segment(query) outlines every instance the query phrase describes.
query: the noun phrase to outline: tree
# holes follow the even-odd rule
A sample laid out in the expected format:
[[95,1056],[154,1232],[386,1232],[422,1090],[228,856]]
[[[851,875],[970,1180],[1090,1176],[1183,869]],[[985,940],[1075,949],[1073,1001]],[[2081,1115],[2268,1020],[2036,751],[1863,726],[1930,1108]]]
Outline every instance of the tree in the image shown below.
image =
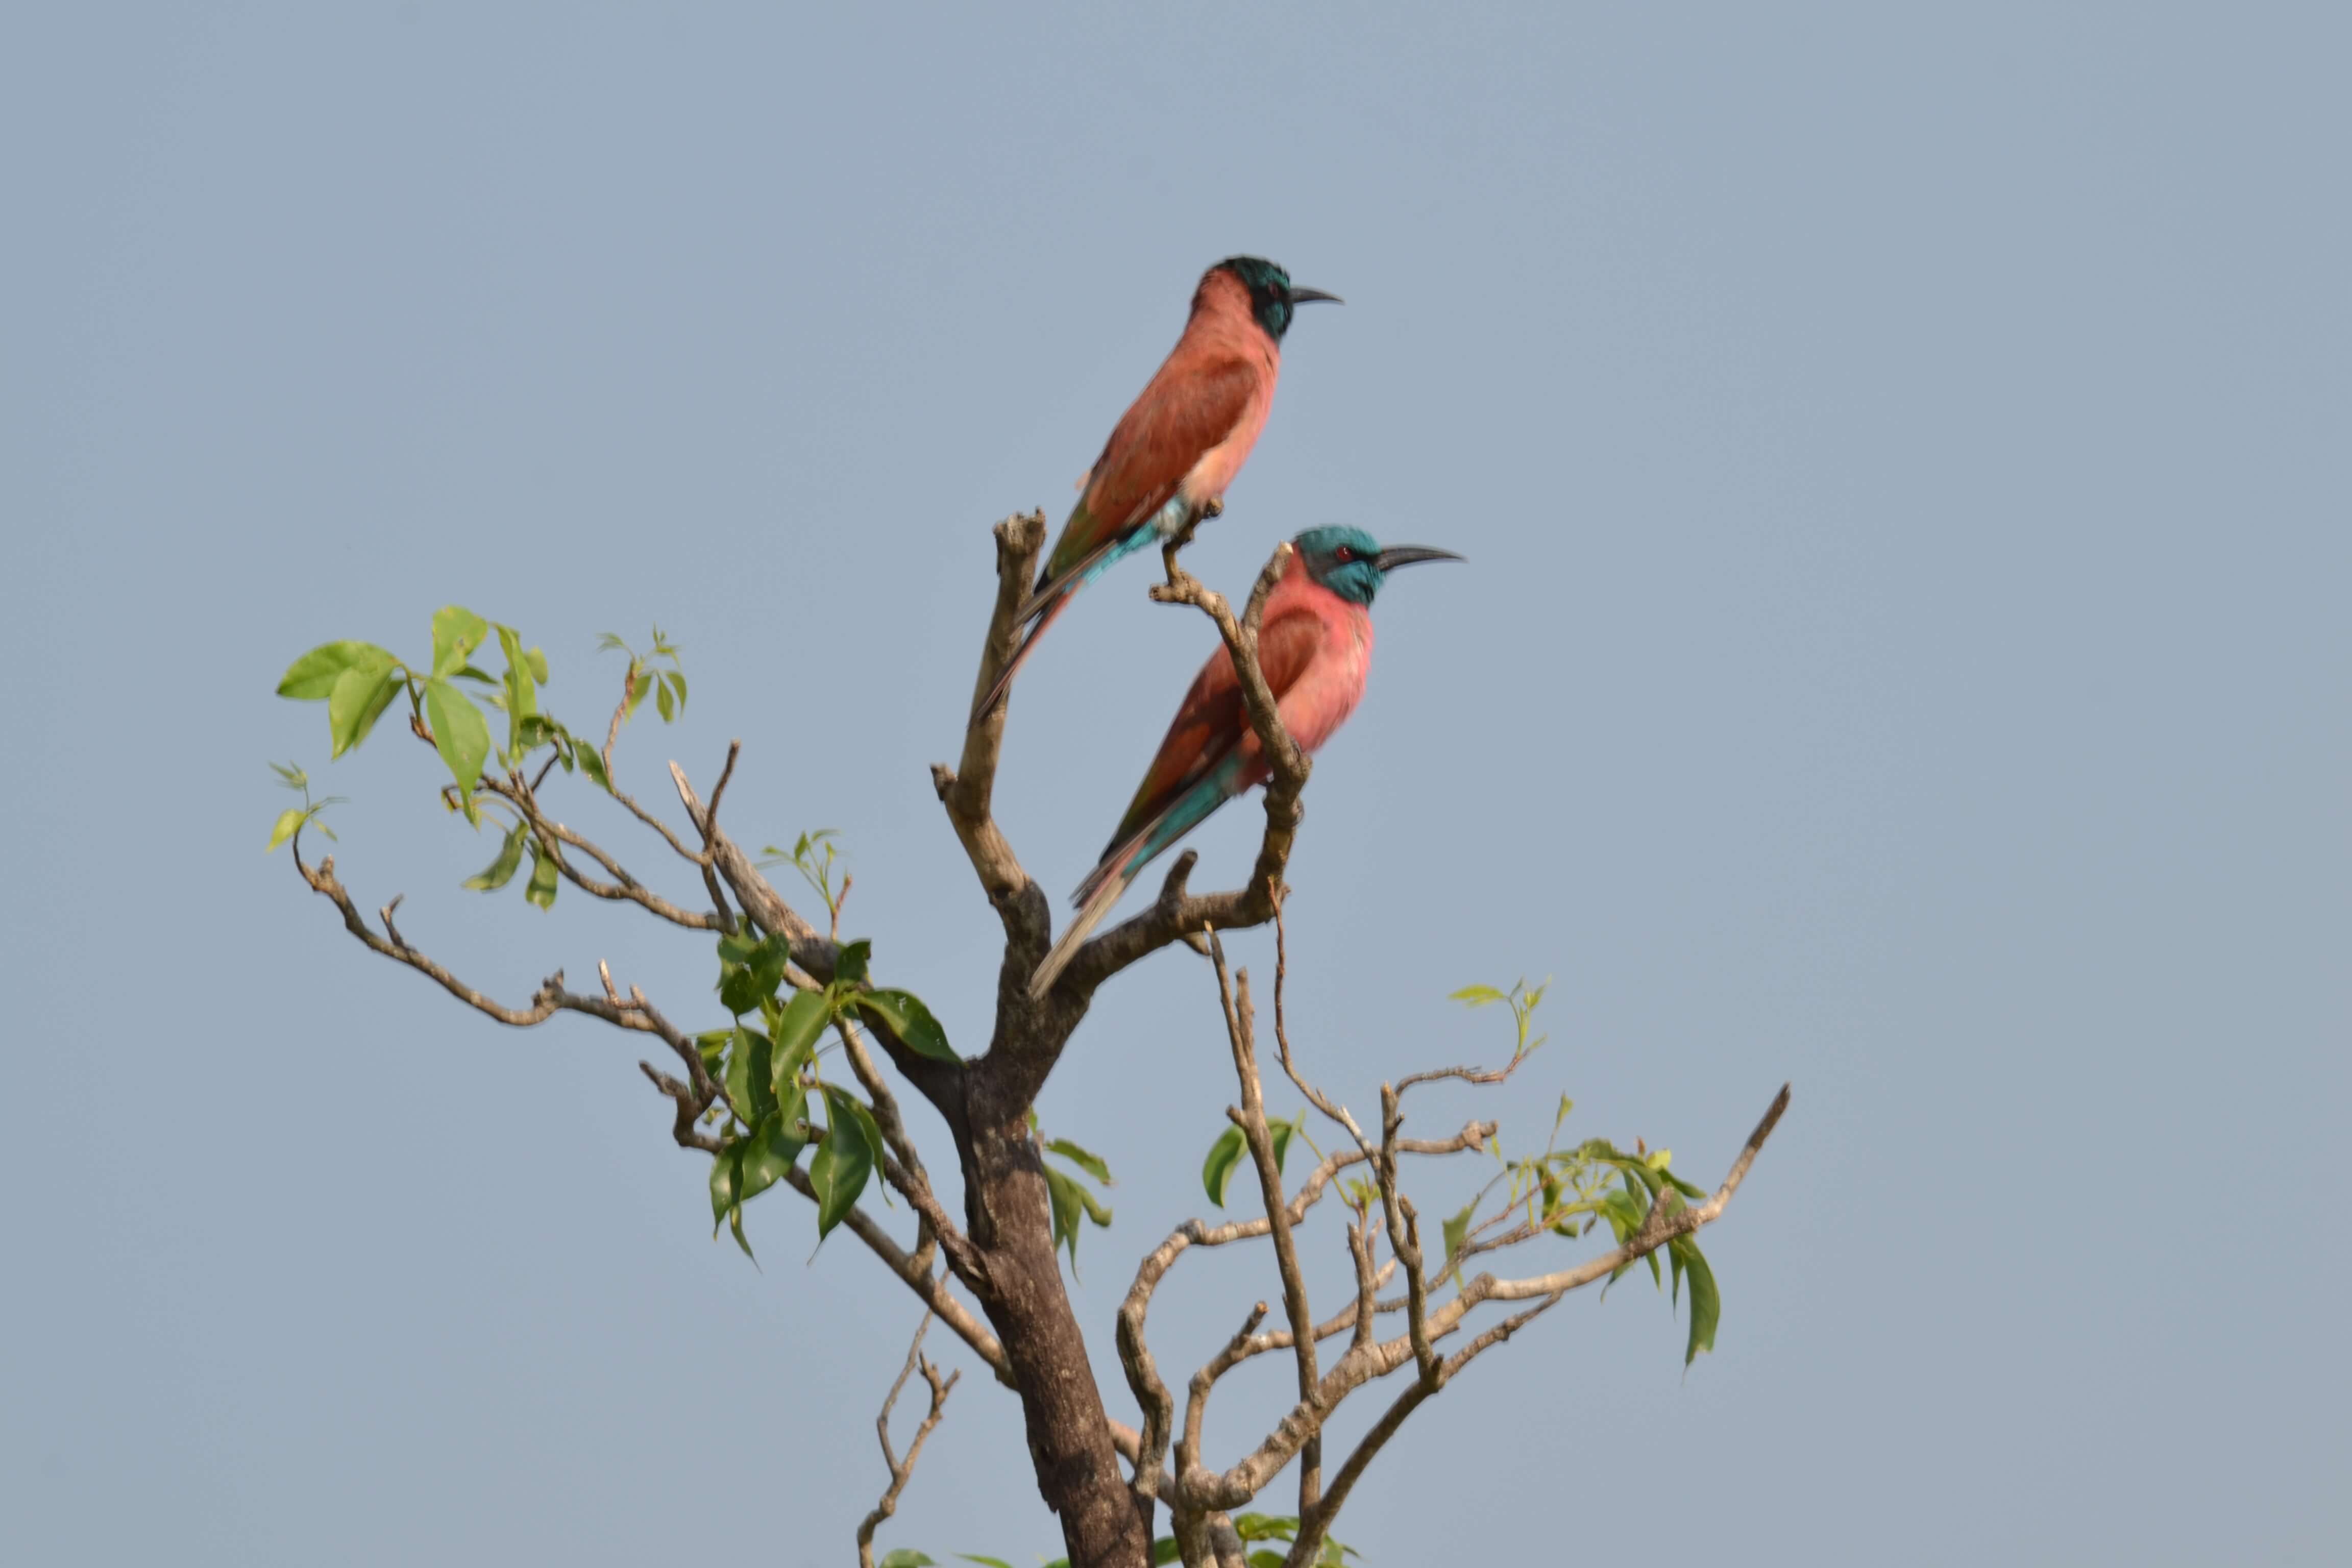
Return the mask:
[[[1721,1215],[1789,1102],[1785,1086],[1711,1194],[1676,1174],[1665,1152],[1559,1142],[1567,1100],[1542,1150],[1506,1158],[1495,1121],[1472,1121],[1444,1139],[1403,1138],[1405,1096],[1433,1080],[1501,1083],[1542,1043],[1530,1026],[1543,991],[1472,986],[1459,999],[1511,1010],[1517,1043],[1502,1068],[1438,1067],[1380,1087],[1380,1118],[1369,1128],[1303,1073],[1285,1018],[1284,879],[1310,764],[1281,727],[1255,655],[1258,620],[1290,547],[1276,550],[1240,615],[1181,568],[1175,539],[1152,598],[1202,610],[1230,650],[1271,770],[1261,846],[1246,886],[1204,896],[1188,889],[1195,855],[1180,856],[1149,909],[1088,940],[1044,998],[1030,996],[1028,979],[1052,942],[1048,902],[994,823],[990,804],[1007,707],[1000,703],[967,733],[958,769],[933,767],[938,795],[1004,932],[995,1016],[986,1049],[966,1058],[919,998],[876,980],[869,940],[841,941],[831,846],[817,835],[759,861],[721,826],[721,807],[741,749],[734,742],[706,802],[672,763],[684,836],[614,784],[610,758],[623,726],[650,695],[666,719],[683,708],[688,690],[677,651],[661,636],[630,660],[601,749],[540,708],[547,662],[517,631],[453,605],[433,616],[430,663],[411,664],[373,643],[330,642],[293,663],[280,695],[326,702],[335,756],[361,744],[396,698],[451,775],[440,793],[451,810],[505,827],[495,860],[466,886],[496,891],[530,866],[524,896],[544,908],[564,885],[715,939],[727,1025],[691,1034],[600,963],[597,991],[572,991],[560,970],[520,1008],[494,1001],[401,935],[394,897],[370,925],[329,858],[303,860],[301,833],[325,825],[299,769],[278,770],[305,803],[280,815],[272,836],[356,940],[501,1023],[523,1028],[568,1012],[657,1039],[676,1058],[676,1071],[638,1064],[672,1107],[675,1142],[709,1157],[712,1212],[745,1248],[743,1205],[781,1186],[814,1203],[820,1236],[845,1226],[1020,1400],[1039,1489],[1080,1567],[1337,1562],[1330,1528],[1355,1485],[1401,1425],[1461,1370],[1570,1293],[1666,1255],[1675,1300],[1690,1291],[1687,1360],[1712,1344],[1720,1300],[1696,1234]],[[1097,1389],[1056,1254],[1110,1216],[1087,1185],[1109,1173],[1089,1150],[1038,1133],[1033,1106],[1101,985],[1142,959],[1181,942],[1209,958],[1239,1097],[1202,1172],[1208,1195],[1222,1207],[1235,1171],[1255,1179],[1257,1216],[1185,1224],[1144,1257],[1116,1320],[1117,1348],[1140,1424],[1118,1421]],[[1149,1348],[1148,1320],[1156,1287],[1188,1250],[1267,1241],[1280,1318],[1260,1300],[1222,1351],[1190,1377],[1182,1415]],[[559,766],[633,817],[698,875],[707,904],[674,902],[550,812],[544,793]],[[1251,1450],[1220,1471],[1202,1454],[1202,1415],[1218,1381],[1244,1361],[1275,1352],[1296,1363],[1297,1398]],[[856,1535],[864,1565],[955,1384],[922,1353],[920,1328],[878,1423],[890,1483]],[[1277,936],[1272,1035],[1278,1067],[1319,1119],[1331,1148],[1323,1153],[1306,1118],[1268,1115],[1251,980],[1228,965],[1220,933],[1271,923]],[[998,591],[974,689],[988,691],[1016,641],[1015,614],[1046,535],[1041,512],[996,525]],[[1497,1173],[1479,1197],[1428,1234],[1402,1179],[1405,1161],[1494,1153]],[[1332,1195],[1342,1205],[1353,1299],[1319,1321],[1310,1307],[1297,1231]],[[960,1220],[940,1203],[893,1084],[920,1094],[950,1129],[965,1197]],[[1563,1268],[1507,1278],[1472,1265],[1552,1236],[1579,1238],[1606,1223],[1612,1246]],[[1326,1475],[1324,1428],[1349,1395],[1398,1372],[1410,1373],[1366,1435]],[[891,1407],[919,1371],[931,1402],[902,1459],[888,1436]],[[824,932],[782,898],[765,868],[788,860],[806,877],[828,913]],[[859,1204],[877,1173],[917,1216],[910,1245]],[[1295,1465],[1295,1514],[1244,1511]],[[1303,1143],[1319,1157],[1296,1188],[1285,1175],[1289,1151]],[[494,676],[472,661],[496,637],[505,669]],[[930,1563],[903,1547],[884,1564]],[[1154,1540],[1161,1504],[1171,1533]]]

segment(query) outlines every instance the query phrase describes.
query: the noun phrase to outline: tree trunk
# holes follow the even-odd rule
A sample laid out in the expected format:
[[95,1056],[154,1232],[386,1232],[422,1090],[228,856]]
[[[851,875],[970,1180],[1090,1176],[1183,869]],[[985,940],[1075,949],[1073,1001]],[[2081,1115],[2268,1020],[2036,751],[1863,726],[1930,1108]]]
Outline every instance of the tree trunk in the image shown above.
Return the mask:
[[1066,1293],[1052,1237],[1048,1190],[1024,1110],[1006,1121],[982,1116],[974,1106],[966,1168],[969,1232],[985,1258],[990,1285],[983,1306],[1004,1347],[1019,1385],[1034,1471],[1044,1500],[1060,1518],[1071,1568],[1146,1568],[1150,1548],[1121,1468],[1084,1341]]

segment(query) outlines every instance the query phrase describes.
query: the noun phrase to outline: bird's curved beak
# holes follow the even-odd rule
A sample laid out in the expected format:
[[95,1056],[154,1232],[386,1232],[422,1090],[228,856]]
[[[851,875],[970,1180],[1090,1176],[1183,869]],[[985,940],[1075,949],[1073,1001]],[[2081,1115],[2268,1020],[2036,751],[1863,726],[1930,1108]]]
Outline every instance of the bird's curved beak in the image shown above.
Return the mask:
[[1288,290],[1288,301],[1294,305],[1307,302],[1325,301],[1338,303],[1345,303],[1338,295],[1312,288],[1294,287]]
[[1385,574],[1402,565],[1435,561],[1465,561],[1465,557],[1454,552],[1436,548],[1413,545],[1398,545],[1381,550],[1374,558],[1373,563],[1379,571]]

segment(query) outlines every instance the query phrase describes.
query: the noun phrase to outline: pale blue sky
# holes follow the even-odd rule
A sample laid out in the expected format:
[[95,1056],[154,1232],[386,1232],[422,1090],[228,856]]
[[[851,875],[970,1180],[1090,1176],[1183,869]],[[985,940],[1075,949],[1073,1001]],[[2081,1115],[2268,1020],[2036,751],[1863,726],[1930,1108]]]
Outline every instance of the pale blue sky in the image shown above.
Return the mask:
[[[405,890],[404,931],[507,998],[599,958],[702,1023],[708,955],[608,909],[460,892],[487,847],[432,808],[433,760],[390,737],[329,768],[321,711],[269,694],[290,657],[333,635],[420,647],[432,608],[461,600],[546,645],[557,711],[591,721],[618,675],[593,637],[663,623],[696,679],[688,720],[623,742],[623,780],[653,795],[670,755],[703,779],[745,738],[728,816],[754,840],[838,826],[859,879],[848,925],[971,1047],[985,1037],[996,931],[932,799],[925,764],[952,754],[989,594],[987,524],[1016,507],[1053,510],[1172,338],[1202,267],[1251,250],[1348,298],[1295,328],[1273,423],[1194,565],[1238,587],[1279,536],[1335,521],[1472,557],[1391,584],[1370,699],[1318,768],[1294,872],[1294,1022],[1314,1070],[1360,1106],[1387,1074],[1505,1045],[1442,998],[1464,982],[1554,975],[1548,1046],[1508,1097],[1433,1094],[1424,1127],[1494,1112],[1535,1141],[1566,1089],[1583,1131],[1646,1137],[1710,1182],[1784,1078],[1797,1104],[1711,1248],[1727,1299],[1719,1352],[1683,1375],[1679,1324],[1643,1282],[1556,1311],[1415,1418],[1340,1530],[1371,1561],[2327,1562],[2352,1555],[2339,1163],[2352,1025],[2346,458],[2352,436],[2351,25],[2333,7],[1802,7],[1045,11],[426,5],[25,7],[0,22],[0,586],[19,673],[0,685],[0,938],[11,976],[1,1175],[0,1555],[23,1563],[838,1563],[883,1478],[869,1423],[917,1316],[908,1295],[784,1194],[753,1205],[764,1273],[709,1238],[701,1161],[676,1151],[628,1041],[579,1020],[514,1035],[359,950],[262,842],[288,756],[342,795],[341,868],[368,908]],[[1134,1258],[1188,1215],[1231,1088],[1207,975],[1180,951],[1106,993],[1044,1101],[1048,1126],[1112,1155],[1118,1223],[1086,1238],[1077,1307],[1101,1354]],[[1199,617],[1147,605],[1140,567],[1087,595],[1024,677],[998,800],[1013,843],[1057,896],[1087,868],[1207,641]],[[1011,1398],[969,1374],[885,1545],[1050,1554]],[[1162,1292],[1161,1361],[1194,1365],[1266,1289],[1255,1259],[1210,1258]],[[1229,1458],[1282,1405],[1271,1366],[1218,1405],[1211,1446]],[[1254,809],[1199,834],[1205,884],[1244,870]],[[566,816],[627,837],[575,787]]]

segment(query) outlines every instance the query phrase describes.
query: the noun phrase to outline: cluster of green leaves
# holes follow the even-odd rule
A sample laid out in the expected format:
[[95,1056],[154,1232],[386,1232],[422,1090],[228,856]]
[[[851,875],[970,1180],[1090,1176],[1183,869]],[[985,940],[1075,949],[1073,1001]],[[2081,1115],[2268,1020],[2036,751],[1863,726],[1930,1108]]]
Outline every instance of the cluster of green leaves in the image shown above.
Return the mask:
[[[1234,1515],[1233,1523],[1244,1543],[1266,1541],[1295,1542],[1300,1521],[1295,1516],[1277,1516],[1248,1512]],[[1339,1568],[1348,1557],[1361,1558],[1354,1549],[1327,1536],[1316,1558],[1318,1568]],[[1270,1549],[1263,1549],[1247,1553],[1251,1568],[1280,1568],[1287,1554]]]
[[[1077,1276],[1077,1244],[1082,1218],[1099,1227],[1108,1227],[1112,1221],[1112,1210],[1095,1196],[1071,1171],[1045,1163],[1043,1167],[1049,1189],[1055,1245],[1067,1248],[1073,1277]],[[1029,1112],[1029,1123],[1045,1155],[1058,1158],[1103,1187],[1116,1184],[1104,1158],[1067,1139],[1045,1137],[1034,1109]]]
[[[1669,1149],[1622,1151],[1605,1138],[1589,1139],[1566,1149],[1556,1146],[1559,1131],[1574,1105],[1563,1095],[1556,1119],[1552,1141],[1542,1152],[1512,1160],[1496,1153],[1504,1167],[1496,1181],[1507,1185],[1505,1199],[1489,1225],[1507,1222],[1575,1239],[1605,1221],[1619,1246],[1640,1231],[1656,1205],[1671,1215],[1706,1193],[1673,1172]],[[1685,1364],[1714,1345],[1721,1302],[1713,1273],[1694,1236],[1682,1236],[1669,1242],[1665,1249],[1672,1270],[1673,1303],[1678,1308],[1683,1282],[1687,1276],[1693,1299]],[[1473,1236],[1473,1214],[1488,1194],[1485,1192],[1443,1223],[1447,1270],[1459,1279],[1458,1259]],[[1665,1286],[1655,1250],[1643,1256],[1654,1281]],[[1611,1285],[1634,1266],[1630,1260],[1611,1274]]]
[[824,1080],[819,1068],[825,1032],[862,1017],[887,1027],[916,1052],[947,1062],[958,1059],[942,1026],[921,1000],[907,991],[873,986],[868,973],[872,943],[863,938],[840,947],[830,984],[803,990],[785,984],[790,943],[781,933],[761,934],[748,928],[719,940],[719,996],[736,1022],[697,1037],[706,1068],[726,1091],[727,1110],[713,1112],[723,1123],[709,1184],[715,1226],[726,1224],[747,1256],[752,1255],[742,1225],[742,1205],[782,1179],[813,1143],[808,1179],[817,1197],[820,1241],[845,1218],[883,1160],[884,1143],[869,1106],[854,1089]]
[[284,809],[276,819],[265,852],[271,852],[305,826],[314,826],[331,840],[336,837],[322,818],[326,807],[345,802],[346,797],[330,796],[315,800],[310,795],[310,782],[306,773],[296,763],[280,764],[269,763],[283,787],[301,794],[303,805]]
[[[1506,1224],[1577,1239],[1605,1221],[1619,1246],[1633,1238],[1659,1205],[1670,1215],[1706,1194],[1671,1171],[1671,1151],[1639,1147],[1630,1153],[1598,1137],[1561,1149],[1559,1135],[1575,1107],[1563,1094],[1548,1143],[1541,1152],[1510,1160],[1497,1141],[1492,1145],[1501,1171],[1472,1201],[1443,1222],[1445,1261],[1444,1274],[1460,1282],[1460,1260],[1474,1237]],[[1693,1235],[1675,1237],[1665,1248],[1672,1272],[1672,1301],[1678,1309],[1684,1280],[1688,1279],[1692,1302],[1685,1365],[1714,1345],[1721,1305],[1716,1279]],[[1545,1042],[1532,1032],[1531,1018],[1547,988],[1526,989],[1523,982],[1506,991],[1486,985],[1467,986],[1452,996],[1474,1008],[1503,1003],[1513,1011],[1517,1039],[1513,1064]],[[1487,1221],[1473,1225],[1475,1213],[1499,1184],[1505,1188],[1504,1200]],[[1654,1280],[1665,1288],[1655,1250],[1643,1256]],[[1634,1266],[1630,1261],[1611,1273],[1610,1285]]]
[[[1246,1142],[1240,1126],[1229,1125],[1212,1145],[1202,1168],[1202,1183],[1212,1203],[1223,1208],[1229,1179],[1245,1155]],[[1272,1151],[1279,1173],[1286,1166],[1287,1151],[1295,1138],[1315,1149],[1312,1139],[1305,1134],[1307,1111],[1303,1108],[1289,1120],[1268,1123]]]
[[[684,711],[688,690],[677,647],[670,644],[657,625],[652,630],[653,642],[648,653],[640,656],[614,633],[603,633],[598,643],[598,651],[618,650],[628,654],[630,662],[625,677],[625,721],[633,721],[636,711],[648,695],[653,696],[664,722],[672,721]],[[671,668],[658,671],[651,667],[653,659],[666,659]]]
[[[431,662],[414,665],[376,644],[346,640],[321,644],[293,662],[277,689],[280,697],[327,702],[332,759],[363,742],[394,699],[405,694],[417,732],[430,737],[454,781],[444,792],[451,806],[478,826],[484,807],[497,803],[478,789],[483,768],[494,758],[502,770],[521,770],[534,753],[545,749],[567,773],[578,771],[608,793],[613,787],[603,755],[543,709],[539,692],[551,679],[547,659],[539,647],[525,647],[518,630],[451,605],[431,617]],[[523,890],[529,901],[543,909],[553,906],[559,884],[558,868],[516,813],[491,863],[462,884],[472,890],[496,891],[514,878],[528,850],[532,865]],[[666,721],[683,710],[687,689],[677,651],[656,628],[654,648],[674,667],[656,676],[634,652],[620,706],[625,717],[657,686],[658,704]],[[330,801],[281,815],[271,848]],[[472,661],[495,636],[503,659],[503,672],[494,676]],[[483,709],[505,716],[503,739],[495,738]],[[299,770],[278,769],[291,788]],[[606,646],[626,647],[607,633]]]
[[1512,1067],[1547,1042],[1548,1037],[1532,1035],[1532,1017],[1549,988],[1549,981],[1529,990],[1522,978],[1507,992],[1486,984],[1470,984],[1448,995],[1473,1010],[1498,1004],[1507,1005],[1513,1014],[1516,1030],[1516,1043],[1511,1062]]
[[[1235,1531],[1244,1543],[1296,1541],[1299,1521],[1297,1517],[1244,1512],[1233,1517]],[[1359,1552],[1327,1536],[1316,1558],[1318,1568],[1340,1568],[1349,1557],[1362,1561]],[[882,1560],[881,1568],[929,1568],[933,1561],[922,1553],[900,1548]],[[1162,1536],[1153,1541],[1151,1561],[1155,1565],[1180,1563],[1181,1559],[1174,1536]],[[1264,1546],[1246,1554],[1251,1568],[1281,1568],[1287,1553]],[[959,1552],[960,1559],[989,1568],[1013,1568],[1002,1558]],[[1068,1559],[1060,1558],[1045,1564],[1045,1568],[1068,1568]]]
[[822,900],[834,925],[837,927],[842,900],[846,896],[849,879],[845,869],[837,887],[835,881],[837,829],[824,828],[801,834],[793,847],[788,850],[774,845],[765,846],[758,864],[762,869],[787,864],[792,864]]

